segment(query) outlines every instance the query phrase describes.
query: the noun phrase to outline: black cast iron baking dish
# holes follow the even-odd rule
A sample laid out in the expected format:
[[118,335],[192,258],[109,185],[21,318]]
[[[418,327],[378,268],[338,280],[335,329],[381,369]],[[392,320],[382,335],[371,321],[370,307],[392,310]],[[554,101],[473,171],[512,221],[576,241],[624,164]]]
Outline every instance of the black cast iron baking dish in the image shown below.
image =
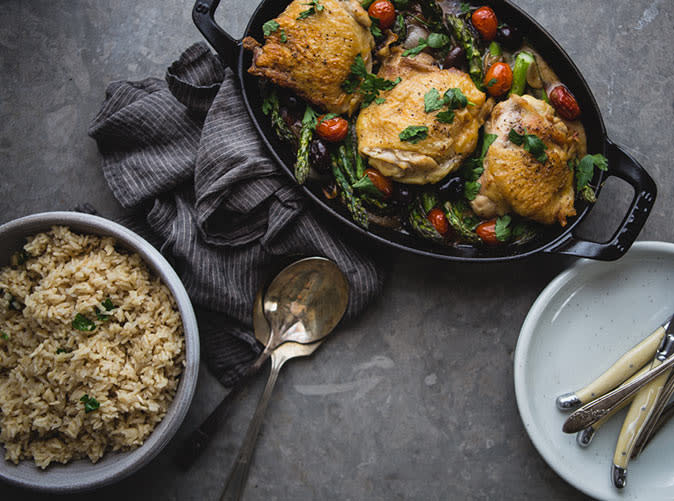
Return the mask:
[[[563,254],[602,260],[616,260],[627,252],[644,225],[655,201],[657,190],[654,181],[639,163],[609,139],[597,104],[586,82],[578,69],[555,40],[527,14],[506,0],[494,0],[486,3],[494,8],[500,19],[520,29],[576,97],[583,112],[582,119],[587,135],[589,152],[604,154],[609,160],[609,170],[604,173],[599,170],[593,180],[598,197],[603,181],[612,175],[627,182],[634,188],[634,197],[621,224],[608,242],[600,243],[581,239],[575,235],[575,229],[591,209],[591,205],[575,202],[578,213],[564,228],[556,226],[547,228],[545,233],[527,245],[490,248],[479,248],[471,246],[444,246],[393,230],[372,225],[368,231],[354,223],[345,208],[337,200],[329,201],[323,197],[320,185],[309,182],[302,189],[320,207],[329,213],[334,219],[371,239],[399,249],[443,260],[465,262],[508,261],[542,253]],[[276,137],[267,117],[261,111],[261,99],[257,78],[247,74],[253,55],[244,51],[240,40],[235,40],[216,23],[214,15],[220,0],[197,0],[192,13],[196,26],[225,62],[237,75],[245,104],[252,120],[269,150],[290,177],[294,180],[294,152]],[[263,41],[262,25],[268,20],[278,16],[290,2],[286,0],[263,0],[251,18],[244,34]]]

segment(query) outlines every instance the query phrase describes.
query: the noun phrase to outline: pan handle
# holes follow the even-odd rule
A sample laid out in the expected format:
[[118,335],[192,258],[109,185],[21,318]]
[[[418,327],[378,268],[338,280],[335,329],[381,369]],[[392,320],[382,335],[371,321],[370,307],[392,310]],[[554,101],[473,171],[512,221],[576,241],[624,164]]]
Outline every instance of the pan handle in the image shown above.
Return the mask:
[[576,256],[608,261],[618,259],[626,253],[636,239],[647,219],[653,207],[657,193],[656,183],[640,164],[620,147],[607,139],[607,145],[609,166],[606,177],[614,176],[628,182],[633,188],[635,192],[631,205],[620,226],[609,241],[604,243],[599,243],[580,239],[571,232],[547,248],[543,252]]
[[240,47],[240,41],[236,40],[219,26],[215,20],[215,12],[221,0],[197,0],[193,8],[192,13],[193,22],[205,38],[220,56],[225,64],[231,68],[235,68],[237,55]]

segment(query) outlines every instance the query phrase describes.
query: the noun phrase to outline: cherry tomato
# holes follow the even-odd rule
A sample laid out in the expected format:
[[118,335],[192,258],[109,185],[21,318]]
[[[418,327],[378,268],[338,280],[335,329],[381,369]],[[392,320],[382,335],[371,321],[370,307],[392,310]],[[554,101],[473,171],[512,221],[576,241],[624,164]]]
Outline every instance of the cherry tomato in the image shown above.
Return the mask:
[[443,211],[438,208],[434,208],[429,212],[427,217],[428,219],[438,232],[441,235],[446,235],[449,231],[449,224],[445,215]]
[[316,131],[320,138],[329,142],[338,142],[344,139],[348,132],[348,121],[340,117],[330,118],[326,120],[323,119],[325,115],[318,118]]
[[393,182],[387,177],[382,174],[377,170],[371,168],[365,169],[365,173],[369,178],[374,185],[382,194],[382,196],[386,199],[390,198],[393,194]]
[[379,28],[385,29],[390,28],[394,24],[396,16],[395,8],[391,1],[387,0],[377,0],[371,4],[368,10],[369,17],[379,20]]
[[472,23],[485,41],[491,41],[495,39],[498,28],[498,21],[495,12],[490,7],[484,6],[474,11],[471,17]]
[[513,77],[513,73],[508,63],[498,62],[491,65],[486,74],[484,84],[490,96],[499,97],[509,91],[512,85]]
[[499,245],[500,241],[496,235],[496,218],[488,221],[484,222],[477,226],[476,232],[483,242],[489,245]]

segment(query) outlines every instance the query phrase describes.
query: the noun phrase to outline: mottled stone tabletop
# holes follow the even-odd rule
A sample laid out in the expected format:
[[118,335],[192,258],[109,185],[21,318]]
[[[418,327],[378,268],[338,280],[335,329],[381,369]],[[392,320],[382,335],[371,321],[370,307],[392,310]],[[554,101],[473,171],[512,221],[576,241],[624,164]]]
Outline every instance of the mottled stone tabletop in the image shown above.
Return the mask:
[[[380,298],[362,318],[340,328],[312,359],[292,362],[279,379],[255,457],[244,499],[426,499],[581,499],[585,497],[555,474],[537,453],[520,422],[513,389],[513,354],[522,321],[537,295],[553,277],[574,260],[548,256],[508,265],[457,266],[395,253],[393,271]],[[86,135],[87,126],[101,104],[108,81],[161,75],[182,49],[201,38],[190,18],[192,1],[166,0],[1,0],[0,9],[0,223],[38,211],[66,209],[90,201],[107,217],[122,213],[103,179],[96,144]],[[610,138],[626,146],[659,183],[658,201],[639,239],[674,241],[672,218],[674,138],[672,124],[674,77],[674,2],[670,0],[514,0],[553,34],[583,72],[601,108]],[[228,421],[198,463],[185,474],[171,463],[178,442],[206,416],[224,393],[220,385],[202,368],[194,404],[176,439],[143,470],[117,484],[73,499],[216,500],[263,385],[262,375],[243,394]],[[583,234],[601,239],[611,234],[633,194],[626,184],[611,179]],[[235,36],[240,36],[257,1],[223,0],[219,21]],[[1,499],[41,500],[48,497],[0,484]]]

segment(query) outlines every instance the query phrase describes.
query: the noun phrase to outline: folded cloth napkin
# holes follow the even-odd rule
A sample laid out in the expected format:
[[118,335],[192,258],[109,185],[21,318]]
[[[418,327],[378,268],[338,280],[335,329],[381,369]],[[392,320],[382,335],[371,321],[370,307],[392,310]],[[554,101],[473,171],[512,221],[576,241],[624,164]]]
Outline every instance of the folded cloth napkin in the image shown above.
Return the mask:
[[305,206],[305,198],[296,185],[269,156],[247,114],[234,76],[202,42],[189,47],[168,70],[165,81],[155,78],[141,80],[113,82],[108,86],[103,107],[90,126],[89,134],[96,140],[103,159],[104,175],[116,199],[133,213],[123,222],[146,237],[171,260],[197,309],[204,358],[210,370],[226,385],[232,385],[261,350],[252,332],[252,304],[256,292],[289,256],[321,255],[334,260],[349,279],[351,290],[346,319],[358,314],[382,290],[383,272],[367,250],[356,248],[338,234],[341,229],[323,221],[314,208]]

